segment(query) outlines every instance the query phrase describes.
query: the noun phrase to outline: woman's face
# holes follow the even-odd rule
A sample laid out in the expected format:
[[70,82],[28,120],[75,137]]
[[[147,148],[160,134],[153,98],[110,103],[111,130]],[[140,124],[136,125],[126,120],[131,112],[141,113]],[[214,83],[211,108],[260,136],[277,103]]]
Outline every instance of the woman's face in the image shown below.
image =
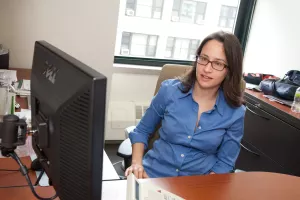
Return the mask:
[[[223,68],[225,64],[227,67],[227,61],[224,50],[223,43],[220,42],[216,40],[210,40],[204,45],[197,61],[196,75],[197,81],[200,87],[204,89],[209,89],[219,87],[225,78],[227,74],[228,70],[225,66],[224,70]],[[208,61],[212,61],[213,63],[209,62],[209,64]]]

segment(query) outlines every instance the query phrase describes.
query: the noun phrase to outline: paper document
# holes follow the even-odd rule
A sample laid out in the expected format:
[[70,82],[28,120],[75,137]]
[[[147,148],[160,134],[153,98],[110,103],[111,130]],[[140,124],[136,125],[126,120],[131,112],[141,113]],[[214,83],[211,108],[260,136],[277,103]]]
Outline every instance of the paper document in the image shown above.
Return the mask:
[[248,83],[246,83],[246,88],[249,89],[253,89],[259,86],[254,84]]
[[17,88],[15,89],[30,91],[30,80],[26,80],[24,79],[19,81],[18,80]]
[[15,91],[17,95],[24,96],[29,96],[30,94],[30,80],[20,80],[16,83],[15,87]]
[[11,84],[17,81],[17,72],[14,70],[0,70],[0,87],[3,84]]
[[[126,198],[126,190],[127,184],[126,180],[118,180],[114,181],[103,181],[102,184],[102,199],[105,200],[125,200]],[[116,191],[117,188],[117,193]]]
[[184,200],[184,199],[155,185],[150,183],[151,182],[142,182],[135,177],[134,174],[130,174],[127,178],[127,191],[126,200]]

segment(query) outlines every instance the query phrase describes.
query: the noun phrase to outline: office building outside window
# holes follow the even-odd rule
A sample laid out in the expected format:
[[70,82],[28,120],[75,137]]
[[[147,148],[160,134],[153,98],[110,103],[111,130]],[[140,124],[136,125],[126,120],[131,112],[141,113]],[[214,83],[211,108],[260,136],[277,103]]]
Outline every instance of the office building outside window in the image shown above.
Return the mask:
[[237,9],[236,7],[222,5],[220,15],[219,21],[219,25],[220,27],[229,28],[233,28],[235,21],[236,17]]
[[128,55],[134,56],[153,57],[155,57],[158,36],[154,35],[150,35],[135,33],[123,32],[122,37],[121,46],[121,50],[120,54],[126,56],[130,56]]
[[174,0],[173,4],[172,15],[171,21],[176,22],[182,22],[199,24],[203,24],[203,20],[205,19],[206,8],[207,4],[206,2],[195,1],[189,0]]
[[130,16],[142,17],[147,18],[161,19],[163,6],[164,0],[127,0],[126,4],[125,15]]
[[[235,24],[237,20],[238,10],[242,1],[244,6],[248,1],[244,0],[151,0],[120,0],[120,4],[118,24],[115,51],[115,63],[126,64],[144,65],[149,66],[161,66],[165,63],[173,63],[188,64],[195,60],[196,51],[199,46],[201,41],[208,35],[217,31],[224,31],[234,33]],[[239,21],[244,23],[242,18]],[[243,9],[248,7],[243,6]]]
[[200,41],[199,40],[189,39],[180,38],[168,37],[167,42],[166,48],[165,55],[166,58],[170,58],[182,60],[193,60],[195,59],[196,51],[200,43]]

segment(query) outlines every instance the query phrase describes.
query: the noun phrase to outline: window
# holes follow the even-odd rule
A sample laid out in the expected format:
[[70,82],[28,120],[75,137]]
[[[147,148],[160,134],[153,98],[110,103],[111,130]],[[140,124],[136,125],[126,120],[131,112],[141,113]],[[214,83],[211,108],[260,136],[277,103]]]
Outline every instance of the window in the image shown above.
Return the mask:
[[136,56],[155,57],[156,53],[156,49],[158,36],[154,35],[150,35],[134,33],[124,32],[123,31],[121,45],[121,50],[120,54],[123,55],[127,56],[129,55]]
[[238,37],[242,44],[244,49],[245,47],[256,2],[256,0],[160,0],[120,0],[120,4],[118,24],[115,51],[114,63],[153,66],[161,66],[165,64],[190,64],[194,59],[196,51],[199,46],[201,41],[209,34],[221,30],[234,33]]
[[168,37],[167,42],[166,48],[165,55],[166,58],[170,58],[182,60],[193,60],[195,59],[196,51],[201,41],[197,40],[180,38]]
[[125,15],[130,16],[144,17],[147,18],[161,19],[164,0],[127,0],[126,5]]
[[228,6],[226,6],[222,5],[221,10],[219,21],[219,25],[220,27],[229,28],[233,28],[236,17],[237,9],[236,7]]
[[174,0],[173,5],[172,13],[172,17],[171,20],[175,22],[177,21],[191,23],[202,24],[202,22],[205,18],[205,15],[207,3],[205,2],[194,1],[188,0]]

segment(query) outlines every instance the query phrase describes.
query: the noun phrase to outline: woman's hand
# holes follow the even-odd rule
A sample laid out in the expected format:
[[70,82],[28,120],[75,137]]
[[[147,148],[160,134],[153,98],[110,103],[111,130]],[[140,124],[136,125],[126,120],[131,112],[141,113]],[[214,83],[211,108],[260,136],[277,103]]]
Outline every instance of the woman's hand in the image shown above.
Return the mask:
[[136,178],[141,179],[145,178],[149,178],[149,177],[145,171],[144,170],[143,166],[140,164],[132,163],[132,165],[126,169],[125,174],[126,177],[132,173],[134,174]]

